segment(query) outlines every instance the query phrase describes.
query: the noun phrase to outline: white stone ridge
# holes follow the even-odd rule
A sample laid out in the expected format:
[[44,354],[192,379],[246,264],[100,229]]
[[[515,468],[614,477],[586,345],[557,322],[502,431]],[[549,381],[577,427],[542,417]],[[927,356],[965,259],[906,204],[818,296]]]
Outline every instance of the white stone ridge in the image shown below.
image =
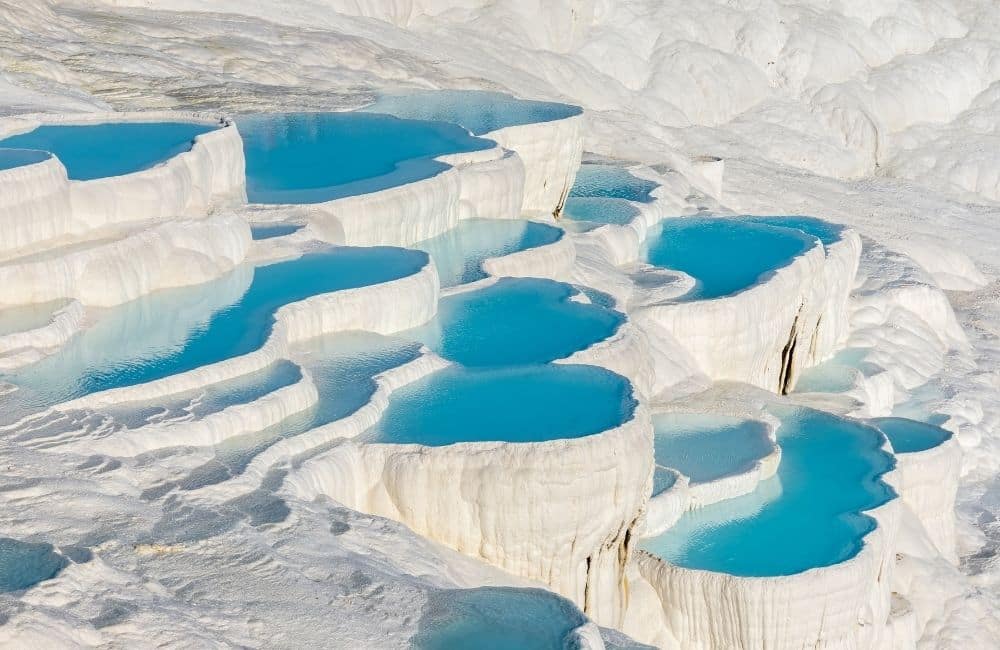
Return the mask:
[[453,548],[523,577],[539,581],[578,604],[593,620],[605,625],[620,625],[626,605],[625,569],[638,520],[650,492],[652,469],[652,428],[647,409],[640,402],[630,420],[609,431],[575,439],[533,443],[461,443],[440,447],[392,444],[366,444],[348,440],[333,449],[304,463],[286,480],[286,488],[302,499],[326,496],[350,508],[395,519],[419,533]]
[[149,168],[120,176],[82,181],[68,181],[64,167],[55,159],[31,167],[0,171],[0,183],[4,188],[4,198],[0,199],[0,220],[3,230],[0,239],[0,256],[7,257],[93,237],[94,232],[131,223],[158,221],[173,217],[202,218],[218,206],[245,202],[245,167],[242,141],[234,124],[225,116],[176,112],[152,111],[137,113],[97,113],[37,114],[0,118],[0,138],[32,130],[43,124],[75,124],[175,120],[220,125],[217,129],[197,136],[191,149]]
[[33,363],[55,352],[82,328],[86,310],[79,301],[72,299],[69,303],[55,311],[47,324],[30,330],[9,333],[0,337],[0,372],[7,372]]
[[89,307],[108,307],[118,305],[160,289],[203,283],[221,276],[243,261],[250,243],[250,232],[246,222],[236,216],[219,216],[196,220],[171,220],[148,228],[137,228],[122,236],[56,248],[0,264],[0,304],[11,305],[45,302],[62,299],[74,299]]
[[485,259],[481,265],[482,270],[492,277],[538,277],[564,281],[568,280],[576,260],[576,249],[571,237],[564,231],[556,242],[518,251],[502,256]]

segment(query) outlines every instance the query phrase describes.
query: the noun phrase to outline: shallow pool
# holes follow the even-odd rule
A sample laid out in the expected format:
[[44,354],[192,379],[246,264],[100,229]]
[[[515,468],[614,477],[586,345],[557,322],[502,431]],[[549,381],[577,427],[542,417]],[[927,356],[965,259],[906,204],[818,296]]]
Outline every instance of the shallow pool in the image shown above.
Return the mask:
[[817,238],[825,245],[833,244],[840,240],[844,230],[843,226],[825,221],[814,217],[802,216],[742,216],[741,219],[761,224],[795,229]]
[[400,119],[387,115],[359,112],[331,112],[327,113],[284,113],[247,116],[237,119],[243,139],[246,164],[248,200],[253,203],[279,204],[286,203],[318,203],[348,196],[373,192],[431,177],[449,167],[433,159],[438,156],[493,148],[494,142],[473,137],[456,124]]
[[9,147],[47,151],[55,155],[65,167],[71,180],[86,180],[123,175],[147,169],[191,149],[195,137],[219,128],[220,124],[204,124],[180,122],[110,122],[106,123],[71,125],[67,124],[41,126],[29,132],[0,140],[0,148]]
[[428,252],[434,261],[443,287],[450,287],[482,279],[488,276],[482,268],[482,262],[489,258],[507,255],[515,252],[554,243],[564,235],[560,229],[544,224],[529,221],[517,220],[467,219],[459,222],[457,226],[438,236],[415,244],[410,247]]
[[782,576],[837,563],[853,557],[862,547],[862,538],[875,527],[875,520],[861,512],[881,505],[896,495],[880,477],[894,466],[893,457],[881,449],[882,437],[878,431],[859,422],[807,409],[791,409],[778,413],[783,423],[776,433],[783,455],[776,476],[761,483],[753,493],[686,513],[677,524],[661,535],[642,540],[640,547],[679,566],[744,576]]
[[614,428],[630,418],[636,406],[630,384],[622,377],[605,369],[592,366],[564,364],[548,364],[493,369],[450,367],[436,372],[393,393],[381,422],[365,436],[371,442],[440,446],[463,442],[537,442],[584,437]]
[[52,545],[45,543],[30,543],[10,538],[0,537],[0,592],[8,592],[26,589],[40,582],[54,577],[69,563],[62,555],[56,552]]
[[951,433],[943,428],[915,420],[899,417],[881,417],[868,420],[886,435],[896,453],[911,453],[923,451],[939,446],[951,438]]
[[463,648],[475,648],[479,650],[563,650],[574,646],[567,645],[569,635],[576,628],[586,623],[586,619],[570,601],[542,589],[523,589],[504,587],[484,587],[475,589],[456,589],[431,592],[420,619],[417,633],[411,640],[412,647],[421,650],[457,650]]
[[54,317],[56,312],[68,305],[68,300],[56,300],[47,302],[13,306],[0,307],[0,336],[20,332],[30,331],[47,325]]
[[27,389],[14,394],[15,399],[32,399],[36,406],[46,406],[89,393],[146,382],[245,354],[260,348],[271,332],[275,312],[282,306],[310,296],[389,281],[415,273],[429,261],[424,252],[388,247],[357,248],[337,247],[307,254],[297,259],[255,268],[241,267],[224,278],[206,284],[160,291],[107,311],[95,325],[74,338],[60,352],[3,379]]
[[588,224],[601,225],[606,224],[627,225],[640,213],[630,202],[622,199],[591,197],[569,197],[566,201],[563,209],[562,216],[573,221]]
[[481,135],[506,127],[558,120],[581,114],[580,107],[559,103],[519,99],[502,93],[471,90],[452,91],[438,90],[403,94],[383,95],[375,102],[361,110],[370,112],[385,113],[405,118],[446,122],[461,125],[476,135]]
[[841,393],[848,391],[854,388],[862,375],[868,370],[875,371],[876,366],[864,361],[871,350],[867,348],[846,348],[836,352],[834,356],[820,364],[803,370],[796,384],[795,392],[800,393],[808,392]]
[[544,363],[569,356],[611,336],[625,320],[621,313],[602,306],[570,299],[579,293],[572,286],[551,280],[535,278],[501,278],[496,283],[484,288],[448,296],[440,301],[438,316],[426,326],[408,333],[445,358],[470,367]]
[[745,472],[751,469],[755,463],[773,451],[766,424],[759,421],[719,415],[705,414],[669,413],[653,417],[655,464],[675,469],[688,477],[692,483],[702,483]]
[[275,224],[251,224],[251,234],[253,240],[262,240],[286,236],[301,230],[304,226],[300,224],[292,224],[279,223]]
[[39,163],[48,159],[52,156],[46,151],[27,149],[6,149],[0,148],[0,170],[12,169],[17,167]]
[[637,177],[624,168],[612,165],[600,164],[582,164],[578,170],[574,184],[569,193],[569,197],[583,197],[620,199],[644,203],[652,201],[651,192],[659,185],[653,181]]
[[817,239],[796,230],[774,227],[737,218],[719,218],[685,217],[664,220],[648,234],[644,258],[654,266],[684,272],[696,279],[696,285],[681,300],[711,299],[731,295],[754,286],[770,273],[789,264],[793,259],[810,249]]

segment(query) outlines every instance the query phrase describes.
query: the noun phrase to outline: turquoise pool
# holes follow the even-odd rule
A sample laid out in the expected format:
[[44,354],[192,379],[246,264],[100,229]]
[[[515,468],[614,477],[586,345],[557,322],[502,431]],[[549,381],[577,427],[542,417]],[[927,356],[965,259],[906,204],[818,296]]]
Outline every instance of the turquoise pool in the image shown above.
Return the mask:
[[509,365],[544,363],[569,356],[611,336],[625,322],[622,314],[606,307],[570,300],[578,292],[572,286],[551,280],[532,278],[502,278],[495,283],[482,289],[455,294],[440,300],[438,316],[427,325],[409,333],[445,358],[470,367],[493,367]]
[[752,287],[772,272],[791,263],[793,259],[809,250],[815,243],[816,239],[797,230],[766,225],[737,218],[684,217],[667,219],[650,231],[645,248],[645,259],[654,266],[684,272],[696,279],[696,285],[682,300],[711,299],[731,295]]
[[636,405],[629,382],[619,375],[598,367],[566,364],[547,364],[490,369],[451,367],[435,372],[394,392],[381,422],[365,436],[369,442],[441,446],[464,442],[534,442],[585,437],[616,427],[631,418]]
[[0,148],[16,148],[46,151],[55,155],[65,167],[71,180],[86,180],[123,175],[147,169],[191,149],[195,137],[219,128],[220,124],[205,124],[165,121],[161,122],[118,122],[72,125],[43,125],[29,132],[0,140]]
[[768,426],[763,422],[719,415],[678,413],[656,415],[653,419],[654,429],[654,452],[656,465],[672,468],[687,476],[693,483],[702,483],[745,472],[751,469],[755,463],[770,454],[773,449],[768,433]]
[[587,163],[582,165],[578,170],[574,184],[568,197],[618,199],[643,203],[652,202],[651,192],[659,185],[653,181],[637,177],[624,168],[612,165]]
[[520,99],[501,93],[485,91],[467,90],[456,91],[439,90],[393,95],[383,95],[375,102],[361,110],[370,112],[385,113],[404,118],[447,122],[460,125],[476,135],[482,135],[506,127],[558,120],[581,114],[583,110],[576,106],[558,103]]
[[826,246],[839,241],[845,228],[840,225],[824,221],[815,217],[801,216],[743,216],[742,219],[756,223],[799,230],[818,239]]
[[863,537],[875,527],[875,520],[862,513],[895,498],[895,492],[879,478],[895,465],[892,456],[881,449],[883,438],[877,430],[856,421],[806,409],[790,409],[777,413],[783,423],[776,434],[783,454],[776,476],[761,483],[753,493],[686,513],[676,525],[662,534],[641,541],[640,547],[681,567],[752,577],[792,575],[812,568],[832,565],[853,557],[861,549]]
[[307,254],[297,259],[254,268],[242,267],[231,275],[211,283],[157,292],[108,311],[96,324],[70,341],[59,353],[3,379],[27,389],[14,394],[15,398],[29,397],[39,408],[101,390],[147,382],[252,352],[264,344],[273,326],[275,313],[281,306],[316,295],[394,280],[417,272],[429,260],[424,252],[388,247],[359,248],[337,247]]
[[26,589],[40,582],[54,578],[69,562],[48,543],[30,543],[6,537],[0,537],[0,592],[10,592]]
[[950,439],[952,434],[943,428],[927,423],[900,417],[879,417],[868,421],[883,432],[890,441],[895,452],[901,454],[925,451],[938,446]]
[[388,115],[359,112],[282,113],[245,116],[238,119],[238,126],[243,137],[249,202],[270,204],[317,203],[354,195],[373,192],[431,177],[449,167],[433,159],[437,156],[488,149],[496,146],[491,141],[473,137],[457,125],[438,122],[399,119]]
[[48,159],[52,156],[46,151],[27,149],[6,149],[0,148],[0,171],[17,167],[39,163]]
[[251,234],[253,240],[262,240],[280,237],[289,235],[302,229],[305,226],[298,224],[291,224],[279,223],[277,224],[251,224]]
[[491,257],[499,257],[523,250],[554,243],[564,235],[559,228],[530,221],[516,220],[469,219],[458,222],[457,226],[439,236],[415,244],[410,247],[427,252],[434,261],[439,274],[442,288],[471,282],[488,277],[482,268],[482,262]]

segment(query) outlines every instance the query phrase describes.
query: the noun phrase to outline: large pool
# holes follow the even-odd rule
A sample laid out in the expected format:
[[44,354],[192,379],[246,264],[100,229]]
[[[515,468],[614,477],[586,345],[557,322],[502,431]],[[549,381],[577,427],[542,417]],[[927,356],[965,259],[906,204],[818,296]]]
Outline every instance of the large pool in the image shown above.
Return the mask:
[[394,392],[381,421],[365,438],[372,442],[440,446],[463,442],[537,442],[584,437],[611,429],[630,419],[636,405],[629,382],[621,376],[599,367],[567,364],[547,364],[492,369],[451,367],[435,372]]
[[348,196],[373,192],[431,177],[449,167],[433,159],[440,155],[488,149],[496,145],[490,141],[474,137],[457,125],[438,122],[399,119],[388,115],[359,112],[331,112],[327,113],[284,113],[247,116],[237,119],[243,139],[246,164],[248,200],[253,203],[280,204],[323,202]]
[[429,596],[420,620],[417,633],[411,640],[412,647],[418,650],[457,650],[463,648],[475,648],[479,650],[562,650],[573,647],[568,644],[570,632],[588,621],[575,606],[566,599],[541,589],[521,589],[505,587],[484,587],[464,590],[455,589],[432,592]]
[[375,102],[361,110],[394,115],[403,118],[448,122],[461,125],[476,135],[482,135],[506,127],[558,120],[581,114],[583,110],[576,106],[559,103],[519,99],[502,93],[485,91],[465,90],[457,91],[437,90],[403,94],[383,95]]
[[65,167],[71,180],[88,180],[122,175],[147,169],[191,149],[195,137],[218,128],[219,124],[203,124],[171,121],[167,122],[118,122],[72,125],[43,125],[29,132],[0,140],[0,148],[15,148],[41,150],[53,153]]
[[519,251],[554,243],[563,236],[562,230],[545,224],[522,220],[498,220],[477,218],[460,221],[457,226],[438,236],[415,244],[411,247],[427,252],[433,259],[439,274],[442,287],[450,287],[482,279],[487,276],[481,265],[488,258],[504,256]]
[[899,417],[881,417],[871,419],[870,422],[885,434],[889,440],[895,452],[903,454],[925,451],[938,446],[950,439],[952,434],[943,428],[915,420]]
[[679,566],[743,576],[777,576],[794,574],[816,567],[828,566],[851,558],[862,548],[862,538],[876,526],[874,519],[862,513],[895,498],[895,492],[879,478],[893,467],[893,457],[881,449],[883,438],[877,430],[856,421],[806,409],[790,409],[779,414],[782,422],[776,435],[783,454],[776,476],[760,483],[753,493],[686,513],[675,526],[658,536],[642,540],[640,547]]
[[686,300],[709,299],[731,295],[747,289],[763,280],[768,274],[791,263],[793,259],[810,249],[817,239],[798,230],[761,224],[738,218],[686,217],[667,219],[650,231],[645,248],[645,258],[651,265],[686,273],[695,279],[696,286],[681,299]]
[[689,477],[692,483],[704,483],[750,470],[756,462],[773,452],[773,445],[768,436],[768,426],[763,422],[719,415],[678,413],[671,413],[654,416],[654,452],[656,465],[674,469]]
[[543,363],[567,357],[611,336],[625,320],[622,314],[606,307],[570,299],[580,294],[572,286],[551,280],[534,278],[501,278],[496,283],[484,288],[453,295],[440,300],[438,316],[427,325],[409,333],[445,358],[470,367],[480,367]]
[[337,247],[307,254],[297,259],[255,268],[242,267],[230,275],[210,283],[157,292],[110,310],[93,326],[77,336],[57,354],[4,379],[27,389],[14,394],[30,395],[36,406],[45,406],[93,392],[150,381],[255,351],[265,342],[274,323],[274,313],[284,305],[319,294],[380,283],[411,275],[428,263],[424,252],[388,247],[359,248]]

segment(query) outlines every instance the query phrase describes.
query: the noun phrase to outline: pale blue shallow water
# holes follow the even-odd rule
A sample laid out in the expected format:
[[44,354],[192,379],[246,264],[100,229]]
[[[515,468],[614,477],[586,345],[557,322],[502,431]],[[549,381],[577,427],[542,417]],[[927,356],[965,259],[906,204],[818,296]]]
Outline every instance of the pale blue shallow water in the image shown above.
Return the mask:
[[66,168],[68,177],[73,180],[86,180],[123,175],[152,167],[190,149],[195,137],[216,129],[220,126],[180,122],[116,122],[109,123],[74,125],[43,125],[30,132],[0,140],[0,149],[9,147],[47,151],[55,155]]
[[503,278],[488,287],[447,297],[440,301],[438,316],[427,325],[409,333],[443,357],[469,367],[492,367],[509,365],[544,363],[565,357],[611,336],[625,320],[622,314],[609,308],[569,300],[577,292],[572,286],[546,279],[530,278]]
[[628,201],[621,199],[598,197],[571,197],[566,200],[563,210],[562,215],[568,219],[578,222],[598,225],[607,224],[628,225],[640,212]]
[[570,197],[594,197],[620,199],[644,203],[652,201],[651,192],[659,185],[655,182],[635,176],[626,169],[618,166],[599,164],[582,164],[579,169],[573,186],[569,194]]
[[[388,247],[359,248],[337,247],[305,255],[297,259],[255,268],[241,268],[223,279],[201,285],[161,291],[112,309],[93,326],[76,337],[59,353],[4,379],[27,389],[36,406],[45,406],[93,392],[150,381],[251,352],[263,345],[274,323],[274,313],[282,306],[314,295],[385,282],[413,274],[428,262],[424,252]],[[249,282],[240,279],[249,273]]]
[[846,348],[839,351],[831,358],[818,365],[805,369],[796,383],[795,392],[811,392],[842,393],[852,389],[855,385],[858,375],[869,368],[875,368],[863,360],[870,351],[868,348]]
[[39,163],[48,159],[52,156],[48,152],[44,151],[28,149],[6,149],[0,148],[0,170],[11,169],[17,167]]
[[262,240],[285,236],[301,230],[304,226],[299,224],[288,224],[280,223],[278,224],[269,224],[251,225],[251,234],[253,240]]
[[686,513],[675,526],[659,536],[641,540],[640,547],[679,566],[743,576],[787,576],[813,568],[835,564],[853,557],[861,548],[863,537],[874,528],[875,520],[861,513],[895,498],[895,492],[879,478],[895,465],[892,456],[881,449],[882,437],[878,431],[859,422],[807,409],[792,409],[778,414],[783,422],[777,433],[783,456],[776,476],[761,483],[753,493]]
[[0,537],[0,593],[26,589],[42,581],[55,577],[69,562],[55,550],[52,545],[45,543],[30,543],[10,538]]
[[685,217],[664,220],[650,232],[646,242],[645,258],[651,265],[684,272],[696,279],[696,285],[682,300],[710,299],[735,294],[758,283],[768,274],[789,264],[792,260],[812,247],[816,239],[799,231],[754,223],[738,218],[717,218]]
[[943,428],[927,423],[900,417],[882,417],[868,420],[886,435],[896,453],[910,453],[924,451],[938,446],[951,438],[951,433]]
[[675,485],[678,477],[677,473],[673,470],[667,467],[660,465],[654,465],[653,486],[650,496],[654,497],[669,489]]
[[411,247],[427,252],[434,260],[443,288],[475,281],[487,277],[481,266],[484,260],[556,242],[564,235],[560,229],[544,224],[521,220],[467,219],[459,222],[457,226],[438,236],[415,244]]
[[363,111],[385,113],[404,118],[446,122],[461,125],[477,136],[506,127],[558,120],[583,113],[579,107],[560,103],[518,99],[512,96],[497,92],[468,90],[455,91],[437,90],[411,93],[403,95],[384,95]]
[[759,460],[772,452],[772,445],[767,436],[767,426],[762,422],[718,415],[677,413],[656,415],[653,419],[654,429],[654,453],[656,465],[675,469],[690,478],[692,483],[706,482],[747,471]]
[[419,622],[417,634],[411,639],[411,646],[418,650],[461,650],[474,648],[478,650],[565,650],[568,634],[588,621],[572,603],[561,597],[541,589],[522,589],[503,587],[484,587],[475,589],[437,591],[430,594]]
[[820,240],[825,246],[835,243],[841,239],[844,227],[840,225],[824,221],[815,217],[801,216],[742,216],[741,219],[761,224],[796,229],[801,231]]
[[630,418],[636,406],[629,382],[615,373],[593,366],[562,364],[545,364],[491,369],[451,367],[438,371],[393,393],[388,407],[380,423],[365,436],[370,442],[440,446],[463,442],[538,442],[582,437],[602,432],[617,426]]
[[248,200],[253,203],[318,203],[348,196],[373,192],[431,177],[448,168],[446,164],[433,160],[436,156],[487,149],[495,146],[491,141],[473,137],[459,126],[438,122],[404,120],[388,115],[360,112],[282,113],[247,116],[237,119],[243,140],[246,165]]

